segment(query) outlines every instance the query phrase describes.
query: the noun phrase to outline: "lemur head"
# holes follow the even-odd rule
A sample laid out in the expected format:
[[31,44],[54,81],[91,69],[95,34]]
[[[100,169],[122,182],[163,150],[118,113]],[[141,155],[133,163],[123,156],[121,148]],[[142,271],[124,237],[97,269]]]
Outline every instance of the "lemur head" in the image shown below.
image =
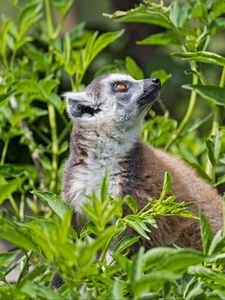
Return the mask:
[[85,125],[98,125],[104,126],[104,124],[111,125],[119,124],[122,125],[135,123],[135,120],[143,118],[146,112],[157,99],[158,98],[161,85],[159,79],[155,78],[140,80],[134,80],[131,76],[123,74],[106,74],[96,79],[88,85],[84,91],[80,92],[69,92],[65,94],[65,96],[67,103],[67,112],[72,119],[76,119],[78,123]]

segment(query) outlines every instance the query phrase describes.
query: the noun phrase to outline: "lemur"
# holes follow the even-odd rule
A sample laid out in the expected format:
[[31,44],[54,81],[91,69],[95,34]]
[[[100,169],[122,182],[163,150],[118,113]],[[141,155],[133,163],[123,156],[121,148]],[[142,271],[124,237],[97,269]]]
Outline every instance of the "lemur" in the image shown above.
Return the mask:
[[[70,117],[76,120],[71,136],[70,147],[70,154],[65,167],[62,188],[62,198],[74,208],[77,220],[83,220],[82,206],[89,199],[84,195],[91,195],[94,190],[99,187],[105,174],[106,167],[108,167],[110,179],[109,191],[113,198],[117,199],[122,196],[129,194],[135,198],[141,209],[146,205],[148,197],[158,199],[161,192],[165,171],[171,173],[173,178],[172,194],[176,197],[176,201],[187,201],[193,203],[190,210],[198,215],[201,210],[211,223],[214,232],[222,228],[222,199],[212,187],[202,179],[182,160],[172,155],[141,142],[139,137],[146,113],[159,96],[161,85],[160,80],[156,78],[136,80],[126,74],[106,74],[96,79],[88,85],[83,92],[68,92],[65,96],[67,103],[67,111]],[[158,229],[151,228],[150,239],[143,242],[145,247],[177,245],[183,247],[201,248],[200,226],[198,220],[178,217],[157,218]]]

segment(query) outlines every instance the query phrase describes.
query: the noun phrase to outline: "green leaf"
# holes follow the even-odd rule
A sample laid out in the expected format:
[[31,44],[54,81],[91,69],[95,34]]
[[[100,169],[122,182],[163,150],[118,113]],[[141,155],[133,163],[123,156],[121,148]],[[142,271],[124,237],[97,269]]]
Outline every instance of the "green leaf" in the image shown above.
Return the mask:
[[151,268],[161,264],[164,261],[171,255],[173,255],[176,250],[177,249],[166,247],[158,247],[148,250],[144,255],[143,260],[144,270],[146,271]]
[[211,162],[214,167],[216,163],[216,159],[214,153],[214,144],[212,140],[211,139],[207,139],[206,142],[207,150],[210,161]]
[[1,25],[0,40],[0,52],[1,56],[5,58],[6,56],[7,37],[10,27],[11,23],[11,20],[7,18],[3,20],[3,24]]
[[[131,285],[133,286],[135,283],[136,282],[142,278],[143,274],[142,265],[143,267],[143,257],[144,249],[145,248],[141,247],[137,254],[133,257],[131,266],[130,271],[129,278],[130,276]],[[133,290],[135,295],[138,296],[136,293],[135,288]]]
[[123,199],[123,203],[127,205],[131,210],[135,215],[138,211],[138,207],[137,203],[134,198],[130,195],[126,195]]
[[25,281],[25,283],[20,287],[20,291],[21,291],[27,295],[32,299],[57,299],[61,300],[62,299],[67,299],[63,297],[59,294],[59,293],[48,287],[36,284],[37,283],[33,283],[30,281]]
[[6,103],[7,103],[9,98],[14,92],[14,90],[12,90],[8,92],[1,95],[0,96],[0,107]]
[[215,0],[211,10],[209,14],[209,19],[210,21],[214,20],[219,16],[225,13],[225,2],[222,0],[217,1],[219,0],[216,1]]
[[1,204],[13,193],[19,188],[24,180],[24,178],[18,178],[11,180],[11,181],[0,184],[0,204]]
[[128,11],[118,11],[111,15],[107,14],[103,14],[106,16],[110,18],[118,18],[120,22],[127,23],[135,23],[133,22],[142,23],[151,24],[159,26],[166,28],[171,28],[171,24],[157,12],[152,11],[148,10],[145,6],[141,4],[140,6],[134,9],[132,9]]
[[163,270],[175,273],[176,274],[182,274],[186,272],[188,267],[192,265],[196,265],[203,262],[207,260],[205,256],[200,252],[192,249],[184,249],[180,248],[182,249],[176,249],[173,253],[171,252],[170,256],[166,256],[156,268],[158,270]]
[[140,239],[140,236],[138,236],[134,234],[130,235],[129,235],[122,238],[116,245],[114,249],[114,254],[117,255],[118,255],[123,251],[128,248],[135,243]]
[[161,69],[160,70],[156,70],[152,72],[150,76],[155,78],[159,78],[161,82],[161,84],[164,84],[167,80],[171,78],[172,75],[167,73],[165,70]]
[[124,288],[121,284],[119,280],[116,278],[111,291],[110,295],[110,299],[114,300],[123,299],[124,299],[124,295],[123,294]]
[[223,251],[224,253],[223,249],[225,248],[225,237],[223,235],[222,230],[219,230],[215,235],[213,238],[208,251],[209,255]]
[[185,84],[187,85],[182,85],[183,88],[194,91],[199,94],[202,98],[207,100],[210,104],[214,105],[225,106],[225,88],[220,87],[216,86],[206,85],[201,85],[195,84],[197,85],[189,84]]
[[31,26],[31,25],[35,23],[40,19],[42,15],[41,11],[42,7],[42,3],[38,2],[34,3],[32,3],[25,6],[21,12],[19,18],[18,24],[19,26],[19,30],[17,38],[17,40],[21,39],[23,36]]
[[184,52],[186,53],[180,52],[173,52],[172,55],[179,57],[185,60],[189,60],[206,63],[211,64],[213,64],[221,66],[225,66],[225,57],[222,56],[212,52],[202,51],[199,51],[195,52]]
[[20,287],[25,284],[26,281],[30,281],[41,275],[43,275],[46,270],[46,266],[42,265],[43,266],[38,266],[33,269],[32,270],[32,271],[25,275],[21,280],[18,285],[18,287]]
[[108,170],[107,170],[105,175],[101,183],[100,193],[100,197],[101,203],[103,203],[107,201],[108,197],[109,181],[109,175]]
[[10,263],[13,262],[18,254],[17,250],[12,252],[0,253],[0,267],[5,266]]
[[48,205],[62,220],[70,209],[70,208],[64,204],[63,200],[57,195],[53,193],[47,192],[33,191],[32,193],[39,197],[42,201]]
[[212,183],[212,178],[208,176],[202,166],[196,163],[191,162],[187,162],[195,169],[196,169],[196,170],[200,176],[206,180],[210,183]]
[[152,292],[153,291],[159,292],[163,287],[166,282],[175,282],[178,276],[175,274],[171,272],[169,272],[165,270],[160,270],[162,271],[153,271],[149,274],[146,274],[141,277],[138,281],[136,281],[132,287],[136,292],[139,296],[143,293],[150,291]]
[[137,42],[138,45],[175,45],[180,45],[181,43],[177,36],[174,32],[170,31],[169,31],[161,33],[153,34],[143,40]]
[[74,1],[72,0],[53,0],[52,3],[55,8],[62,14],[66,14],[71,7]]
[[225,175],[223,175],[219,177],[215,185],[216,186],[217,186],[221,184],[225,183]]
[[20,177],[23,175],[27,177],[33,178],[35,180],[37,177],[37,171],[35,167],[31,165],[23,165],[3,164],[5,165],[0,165],[0,175],[6,178],[16,177]]
[[19,228],[12,228],[5,225],[0,227],[0,238],[4,239],[18,246],[18,247],[23,248],[27,250],[31,250],[36,253],[40,252],[39,251],[38,248],[34,242],[32,241],[31,237],[27,235],[20,231],[19,232]]
[[140,80],[144,78],[144,75],[142,70],[131,57],[126,57],[125,62],[125,66],[129,74],[130,75],[137,80]]
[[108,32],[101,35],[100,35],[94,43],[92,48],[89,49],[89,50],[91,54],[91,61],[95,58],[97,54],[110,44],[119,38],[124,32],[123,28],[122,30],[113,32]]
[[171,190],[172,186],[172,177],[170,173],[166,172],[165,171],[164,177],[163,186],[159,201],[162,201],[169,192]]
[[211,243],[213,236],[213,234],[211,226],[206,217],[201,213],[200,216],[200,222],[201,236],[203,248],[203,253],[206,254],[208,253],[209,247]]
[[212,270],[208,268],[201,266],[192,266],[188,268],[188,273],[192,275],[194,275],[203,279],[204,279],[208,280],[213,281],[223,286],[225,286],[225,275],[221,272],[214,270]]
[[174,0],[171,4],[170,9],[170,18],[172,22],[175,26],[176,27],[178,27],[178,22],[180,14],[180,10],[178,0]]
[[128,215],[123,219],[126,224],[130,227],[132,228],[142,236],[149,241],[150,237],[146,232],[150,232],[150,230],[142,221],[138,216],[132,215]]

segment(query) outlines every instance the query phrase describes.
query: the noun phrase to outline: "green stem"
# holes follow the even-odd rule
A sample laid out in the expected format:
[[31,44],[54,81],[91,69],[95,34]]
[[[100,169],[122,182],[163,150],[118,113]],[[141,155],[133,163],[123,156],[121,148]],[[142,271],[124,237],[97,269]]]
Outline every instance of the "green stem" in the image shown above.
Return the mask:
[[19,211],[15,201],[13,197],[12,196],[11,194],[9,197],[10,204],[12,205],[12,206],[17,216],[19,217]]
[[54,30],[52,19],[51,5],[51,1],[49,0],[45,0],[46,17],[47,19],[47,25],[49,38],[52,39],[52,37]]
[[48,106],[49,118],[49,122],[51,130],[52,148],[52,170],[50,187],[50,191],[54,191],[56,186],[57,181],[58,165],[58,139],[57,132],[56,117],[55,110],[53,106],[54,105],[49,104]]
[[8,148],[9,143],[9,139],[7,139],[4,144],[4,146],[2,152],[0,164],[4,164],[6,155]]
[[[185,127],[190,119],[192,115],[196,100],[197,95],[195,91],[192,91],[190,97],[190,99],[188,107],[184,117],[181,123],[172,137],[170,141],[169,140],[167,144],[165,147],[166,150],[171,147],[183,131]],[[196,73],[193,73],[193,74],[192,84],[197,84],[198,82],[198,77]]]
[[[215,107],[211,133],[211,137],[217,135],[219,131],[220,124],[222,123],[224,110],[223,106],[216,105],[218,106]],[[208,157],[206,168],[206,174],[215,179],[215,169]],[[223,88],[225,85],[225,68],[224,66],[222,73],[219,85],[219,87]]]

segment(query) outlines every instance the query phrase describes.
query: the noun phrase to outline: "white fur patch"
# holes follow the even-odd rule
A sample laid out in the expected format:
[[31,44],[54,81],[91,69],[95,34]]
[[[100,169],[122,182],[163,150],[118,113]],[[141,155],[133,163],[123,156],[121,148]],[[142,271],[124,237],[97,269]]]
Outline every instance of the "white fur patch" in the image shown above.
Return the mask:
[[[85,195],[91,195],[94,190],[98,196],[99,194],[99,188],[106,171],[106,167],[109,170],[110,180],[109,192],[115,199],[119,197],[121,180],[119,173],[119,163],[124,156],[131,150],[138,134],[136,126],[134,129],[127,132],[111,132],[109,136],[106,131],[102,131],[100,136],[96,137],[93,132],[90,136],[84,138],[89,141],[87,156],[84,164],[77,167],[74,175],[69,194],[70,194],[70,203],[78,213],[82,214],[82,207],[85,202],[89,201]],[[121,145],[121,140],[124,143]]]

